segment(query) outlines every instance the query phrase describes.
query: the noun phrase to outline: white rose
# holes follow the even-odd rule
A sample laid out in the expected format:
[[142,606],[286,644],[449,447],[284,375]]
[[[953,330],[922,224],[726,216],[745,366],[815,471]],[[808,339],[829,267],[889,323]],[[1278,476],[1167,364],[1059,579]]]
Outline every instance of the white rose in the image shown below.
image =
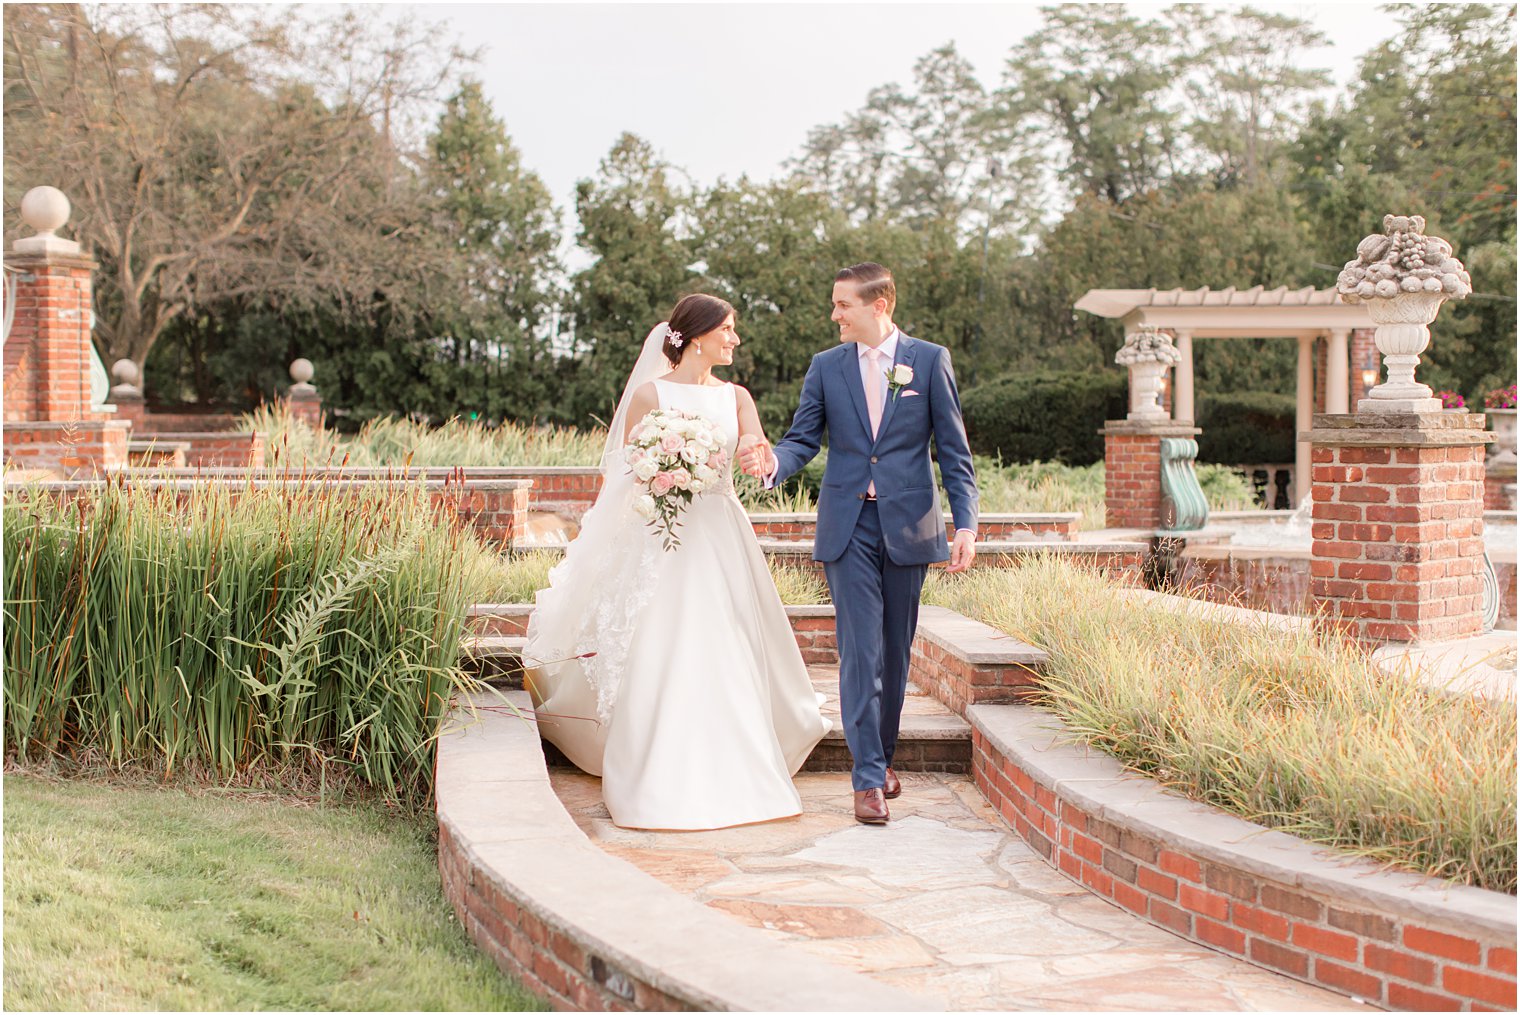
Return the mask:
[[646,482],[653,478],[660,470],[659,462],[654,458],[646,458],[633,467],[633,472],[637,479]]
[[695,467],[694,474],[698,480],[705,484],[713,482],[718,476],[717,471],[704,464],[700,464]]
[[690,421],[683,419],[676,419],[671,421],[669,428],[670,431],[684,437],[688,437],[694,432],[693,427]]
[[689,490],[694,494],[701,494],[705,488],[706,485],[704,481],[700,479],[693,479],[689,485]]
[[680,458],[686,462],[694,465],[699,462],[703,462],[707,459],[708,455],[707,451],[701,447],[696,445],[688,445],[680,451]]
[[653,519],[657,512],[657,507],[655,499],[651,496],[646,494],[637,498],[634,503],[634,510],[642,517],[646,519]]
[[709,449],[715,445],[715,440],[712,434],[708,431],[704,431],[694,435],[694,440],[703,447]]
[[905,386],[911,383],[914,378],[914,372],[910,365],[903,364],[898,364],[893,367],[891,374],[891,381],[894,385]]

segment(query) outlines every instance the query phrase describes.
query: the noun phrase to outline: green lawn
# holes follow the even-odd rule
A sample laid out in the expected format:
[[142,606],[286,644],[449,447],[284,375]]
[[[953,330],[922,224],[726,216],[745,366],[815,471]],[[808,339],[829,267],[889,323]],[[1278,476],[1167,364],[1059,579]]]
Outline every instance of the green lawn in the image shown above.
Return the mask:
[[4,1003],[7,1010],[315,1010],[542,1010],[540,1002],[504,976],[472,946],[444,899],[426,821],[395,816],[375,805],[349,803],[319,807],[283,796],[73,781],[10,772],[4,779]]

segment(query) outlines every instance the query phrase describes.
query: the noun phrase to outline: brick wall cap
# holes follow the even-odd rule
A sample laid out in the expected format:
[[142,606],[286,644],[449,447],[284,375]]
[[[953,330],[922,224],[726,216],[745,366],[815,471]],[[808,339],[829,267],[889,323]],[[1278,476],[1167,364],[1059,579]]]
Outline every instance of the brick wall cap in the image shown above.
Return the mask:
[[1105,427],[1096,432],[1102,435],[1127,436],[1154,436],[1182,437],[1200,435],[1203,431],[1189,422],[1165,420],[1159,421],[1150,421],[1122,419],[1105,421]]
[[[1082,516],[1080,512],[982,513],[978,515],[979,522],[990,524],[1045,523],[1078,522]],[[748,512],[752,522],[780,524],[787,523],[803,523],[816,522],[817,512]],[[953,521],[953,515],[946,511],[943,515],[945,522]]]
[[87,255],[56,252],[22,252],[13,250],[6,253],[4,257],[5,265],[12,270],[25,273],[48,267],[59,267],[84,270],[92,272],[99,268],[99,261]]
[[[553,792],[535,726],[514,716],[483,712],[474,721],[457,723],[438,740],[436,813],[476,883],[488,881],[520,907],[591,954],[601,956],[627,974],[695,1010],[936,1010],[939,1005],[777,942],[677,892],[626,861],[606,853],[585,837]],[[510,699],[525,712],[531,705],[525,692],[511,692]],[[482,772],[498,773],[482,782]]]
[[119,430],[130,431],[132,425],[131,420],[83,420],[72,422],[38,421],[5,421],[0,427],[5,432],[43,431],[62,433],[69,430],[86,433],[100,431]]
[[189,451],[192,447],[192,442],[176,440],[162,440],[154,436],[128,441],[128,448],[130,452],[138,452],[157,451],[162,452]]
[[[146,487],[190,490],[200,487],[226,487],[237,489],[250,485],[258,489],[287,486],[306,487],[320,484],[339,489],[360,488],[385,481],[384,477],[333,476],[315,473],[304,476],[297,474],[276,478],[245,470],[238,475],[193,477],[161,474],[185,470],[133,470],[127,481]],[[442,476],[396,475],[394,481],[400,483],[419,483],[429,490],[464,489],[495,492],[528,488],[532,485],[527,481],[503,479],[467,479],[463,485],[449,482]],[[100,480],[80,479],[24,484],[49,492],[75,492],[103,485]],[[23,484],[12,484],[7,477],[3,487],[9,489]]]
[[1036,782],[1088,814],[1157,841],[1179,853],[1316,895],[1330,902],[1420,922],[1467,938],[1478,936],[1489,943],[1511,946],[1518,931],[1514,896],[1394,870],[1363,860],[1353,859],[1288,834],[1263,827],[1162,789],[1154,780],[1127,772],[1115,758],[1073,742],[1075,737],[1054,714],[1031,706],[978,704],[968,707],[967,719],[1005,757],[1024,770]]
[[1296,439],[1324,447],[1355,446],[1419,447],[1432,446],[1477,446],[1491,444],[1495,435],[1484,429],[1485,421],[1481,413],[1437,413],[1313,414],[1310,430],[1299,432]]
[[[203,441],[219,441],[242,440],[250,443],[259,439],[267,440],[268,436],[267,432],[235,431],[237,430],[171,431],[148,430],[140,432],[143,439],[164,439]],[[169,471],[169,475],[245,475],[251,470],[244,468],[218,467],[205,469],[183,468]]]
[[980,622],[943,607],[921,606],[917,631],[919,637],[953,653],[959,658],[975,664],[1042,666],[1049,662],[1049,653],[1024,643]]

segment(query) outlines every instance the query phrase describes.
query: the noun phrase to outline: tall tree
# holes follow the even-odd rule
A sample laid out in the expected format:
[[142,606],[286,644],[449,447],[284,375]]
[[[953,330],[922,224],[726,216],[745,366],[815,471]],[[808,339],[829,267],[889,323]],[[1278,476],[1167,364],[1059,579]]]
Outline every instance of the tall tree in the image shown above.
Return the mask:
[[688,241],[690,196],[672,179],[674,171],[643,138],[625,132],[601,162],[597,176],[577,183],[576,209],[580,224],[578,243],[597,260],[573,278],[575,345],[580,356],[571,398],[578,423],[609,419],[622,379],[630,372],[647,331],[666,316],[678,297],[693,290],[692,254]]
[[1314,93],[1332,84],[1327,70],[1301,66],[1304,50],[1328,45],[1328,40],[1306,20],[1285,14],[1265,12],[1248,6],[1228,10],[1202,4],[1178,4],[1166,10],[1166,20],[1178,31],[1188,46],[1182,82],[1191,111],[1185,131],[1210,161],[1209,171],[1218,184],[1254,186],[1268,178],[1276,178],[1285,148],[1303,122]]
[[1092,194],[1116,204],[1162,184],[1178,170],[1174,157],[1182,131],[1181,119],[1171,93],[1180,55],[1172,34],[1160,23],[1134,16],[1121,4],[1066,4],[1040,8],[1045,24],[1013,47],[1005,71],[1005,84],[996,94],[1001,119],[1014,126],[1028,121],[1038,138],[1065,161],[1055,181],[1071,192]]
[[1443,310],[1432,326],[1432,342],[1420,375],[1430,384],[1457,389],[1472,397],[1513,380],[1515,371],[1516,121],[1515,5],[1452,4],[1448,5],[1390,5],[1382,13],[1399,21],[1400,31],[1364,55],[1349,97],[1311,118],[1292,154],[1303,174],[1289,185],[1301,192],[1308,216],[1322,226],[1313,233],[1315,257],[1331,271],[1350,256],[1361,236],[1379,229],[1385,212],[1422,214],[1432,232],[1449,238],[1474,273],[1474,295]]
[[8,151],[25,155],[5,160],[5,202],[13,210],[25,189],[44,179],[66,191],[75,207],[74,233],[100,257],[96,337],[107,360],[125,357],[141,363],[165,327],[193,307],[254,294],[284,293],[325,300],[357,310],[404,300],[411,283],[430,270],[421,260],[423,223],[408,213],[415,201],[415,182],[399,155],[400,129],[416,105],[432,96],[458,56],[415,28],[371,27],[371,19],[352,10],[311,22],[281,10],[233,5],[142,6],[47,4],[8,9],[4,22],[5,127]]
[[435,340],[449,346],[455,366],[465,368],[457,379],[459,408],[474,404],[477,412],[493,417],[535,415],[539,406],[554,404],[552,335],[546,334],[561,268],[555,253],[559,242],[558,222],[547,187],[536,174],[523,168],[521,157],[476,81],[467,81],[448,100],[429,143],[428,178],[438,210],[437,227],[444,241],[455,253],[454,295],[426,316]]
[[797,176],[828,195],[858,223],[883,221],[925,228],[944,226],[967,235],[984,231],[1010,231],[1029,226],[1039,215],[1030,200],[1035,163],[1029,147],[1013,143],[1023,137],[989,114],[989,100],[970,63],[949,43],[927,53],[916,62],[911,90],[891,82],[872,89],[865,106],[840,124],[816,128],[793,166]]

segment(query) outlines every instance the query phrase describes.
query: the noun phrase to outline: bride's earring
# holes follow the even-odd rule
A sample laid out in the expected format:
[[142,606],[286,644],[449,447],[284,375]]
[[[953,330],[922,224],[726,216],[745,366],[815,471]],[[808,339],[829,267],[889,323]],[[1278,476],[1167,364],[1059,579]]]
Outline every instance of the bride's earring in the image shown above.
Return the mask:
[[702,354],[702,349],[700,343],[697,343],[695,347],[698,355],[701,356]]

